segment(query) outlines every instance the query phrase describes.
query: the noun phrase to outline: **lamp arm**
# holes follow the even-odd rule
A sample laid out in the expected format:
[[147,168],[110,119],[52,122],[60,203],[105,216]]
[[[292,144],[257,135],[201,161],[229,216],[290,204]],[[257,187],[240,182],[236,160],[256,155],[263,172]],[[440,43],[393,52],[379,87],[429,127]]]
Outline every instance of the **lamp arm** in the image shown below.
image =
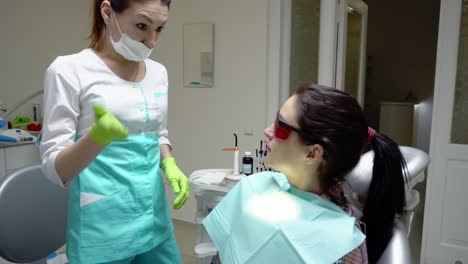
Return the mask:
[[32,99],[37,96],[43,93],[43,89],[40,90],[35,92],[19,102],[19,103],[14,106],[11,110],[7,111],[2,115],[4,116],[0,116],[0,118],[7,119],[7,117],[8,117],[19,108]]

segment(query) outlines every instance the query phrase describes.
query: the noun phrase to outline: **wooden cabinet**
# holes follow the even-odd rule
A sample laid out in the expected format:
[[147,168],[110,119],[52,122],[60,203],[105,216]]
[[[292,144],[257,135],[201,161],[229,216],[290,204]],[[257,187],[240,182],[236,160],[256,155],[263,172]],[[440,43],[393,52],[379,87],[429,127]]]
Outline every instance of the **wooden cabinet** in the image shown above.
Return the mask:
[[400,145],[407,146],[413,146],[414,140],[414,111],[415,105],[414,103],[400,102],[380,102],[380,123],[379,132],[387,135]]

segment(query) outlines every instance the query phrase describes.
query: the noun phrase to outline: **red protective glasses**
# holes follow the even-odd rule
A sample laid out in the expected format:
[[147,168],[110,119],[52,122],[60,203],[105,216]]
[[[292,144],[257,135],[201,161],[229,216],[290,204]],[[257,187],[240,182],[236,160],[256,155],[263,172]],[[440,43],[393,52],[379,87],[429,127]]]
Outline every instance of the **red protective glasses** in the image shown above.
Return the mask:
[[279,139],[284,140],[286,140],[289,136],[291,132],[292,131],[293,131],[300,134],[302,133],[302,130],[292,126],[281,120],[280,119],[279,113],[278,111],[274,125],[274,136]]

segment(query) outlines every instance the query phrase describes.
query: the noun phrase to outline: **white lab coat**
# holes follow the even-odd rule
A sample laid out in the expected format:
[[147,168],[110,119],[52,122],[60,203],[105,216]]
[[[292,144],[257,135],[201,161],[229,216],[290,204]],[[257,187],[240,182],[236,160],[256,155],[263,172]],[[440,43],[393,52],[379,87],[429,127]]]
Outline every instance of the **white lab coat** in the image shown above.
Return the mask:
[[44,172],[54,183],[63,186],[62,182],[55,168],[55,160],[59,152],[76,141],[76,139],[87,133],[94,122],[93,104],[98,103],[102,105],[116,116],[122,124],[128,128],[130,134],[152,133],[157,132],[159,136],[159,144],[169,144],[167,126],[167,101],[168,81],[167,72],[164,66],[152,60],[145,60],[146,70],[145,78],[139,83],[130,82],[122,79],[112,72],[102,60],[90,49],[86,49],[76,54],[59,57],[50,65],[45,74],[44,93],[44,118],[40,148],[41,158]]

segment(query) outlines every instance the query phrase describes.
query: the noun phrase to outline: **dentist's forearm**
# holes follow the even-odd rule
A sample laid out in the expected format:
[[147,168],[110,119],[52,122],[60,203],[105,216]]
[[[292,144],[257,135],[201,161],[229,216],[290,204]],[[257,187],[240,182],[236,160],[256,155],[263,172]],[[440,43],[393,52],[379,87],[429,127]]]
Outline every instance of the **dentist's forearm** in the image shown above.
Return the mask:
[[79,140],[72,145],[62,150],[58,155],[55,161],[56,170],[61,179],[63,183],[67,183],[71,180],[87,167],[99,154],[105,147],[97,144],[86,134]]
[[169,146],[170,145],[165,144],[161,144],[163,145],[160,145],[160,159],[161,163],[164,159],[171,157],[172,157],[171,150]]

